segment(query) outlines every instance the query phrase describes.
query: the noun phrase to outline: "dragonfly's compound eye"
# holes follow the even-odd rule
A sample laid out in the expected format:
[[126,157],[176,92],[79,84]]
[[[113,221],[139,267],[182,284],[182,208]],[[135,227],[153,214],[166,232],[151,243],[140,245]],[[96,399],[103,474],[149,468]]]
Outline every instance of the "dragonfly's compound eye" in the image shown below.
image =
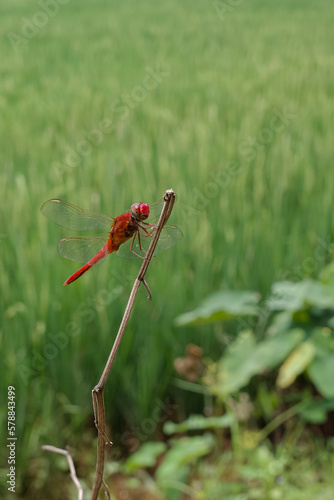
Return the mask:
[[145,203],[134,203],[131,207],[131,214],[137,219],[141,220],[145,220],[149,216],[150,210],[149,206]]
[[140,204],[138,203],[134,203],[136,204],[132,204],[131,209],[131,214],[135,217],[137,218],[140,214]]
[[144,203],[140,203],[140,216],[141,220],[145,220],[149,215],[150,212],[148,204]]
[[149,213],[149,207],[147,204],[143,203],[136,203],[131,206],[131,213],[133,216],[134,217],[140,220],[144,220],[148,217]]

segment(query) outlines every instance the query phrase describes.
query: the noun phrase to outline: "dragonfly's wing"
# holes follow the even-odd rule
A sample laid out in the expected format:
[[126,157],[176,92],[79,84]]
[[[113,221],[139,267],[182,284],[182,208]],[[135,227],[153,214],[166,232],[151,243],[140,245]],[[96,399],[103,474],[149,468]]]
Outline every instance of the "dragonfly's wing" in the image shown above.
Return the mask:
[[[145,253],[148,249],[155,231],[154,227],[152,228],[148,228],[149,232],[149,236],[142,230],[140,230],[140,244],[139,242],[138,233],[135,237],[135,240],[132,247],[132,252],[130,249],[133,239],[132,238],[128,241],[120,246],[117,255],[124,258],[133,259],[139,258],[138,256],[145,257]],[[155,249],[154,255],[169,248],[177,243],[183,236],[182,230],[175,226],[165,226],[162,231]],[[135,251],[138,255],[133,254]]]
[[[150,212],[149,217],[146,222],[152,223],[158,222],[164,203],[164,199],[163,198],[150,205]],[[177,196],[176,199],[177,201]]]
[[[117,252],[117,255],[122,258],[131,259],[136,259],[140,258],[139,256],[145,257],[145,254],[139,250],[139,247],[137,243],[137,237],[136,235],[135,240],[135,241],[133,245],[132,252],[130,249],[131,244],[133,240],[133,238],[122,244]],[[138,255],[134,254],[135,251]]]
[[57,249],[59,254],[63,257],[75,261],[85,263],[87,262],[99,252],[107,241],[108,235],[92,237],[93,236],[83,236],[63,238],[59,241]]
[[[156,254],[169,248],[179,242],[178,241],[182,239],[183,235],[182,231],[176,226],[170,226],[165,226],[164,227],[161,233],[154,253]],[[147,237],[146,240],[150,240],[150,237]]]
[[40,209],[43,215],[55,223],[73,231],[92,230],[109,230],[113,222],[112,218],[106,215],[97,213],[79,208],[67,202],[57,199],[52,199],[45,202]]
[[161,199],[149,206],[150,212],[149,217],[147,221],[146,222],[152,223],[157,222],[161,213],[164,203],[163,197],[162,199]]

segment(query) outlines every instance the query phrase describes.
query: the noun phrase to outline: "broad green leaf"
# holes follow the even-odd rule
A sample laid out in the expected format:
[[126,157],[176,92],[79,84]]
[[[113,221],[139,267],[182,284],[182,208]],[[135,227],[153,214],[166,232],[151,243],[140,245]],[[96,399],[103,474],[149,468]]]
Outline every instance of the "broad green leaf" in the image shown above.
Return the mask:
[[315,328],[312,332],[312,342],[316,348],[316,352],[317,356],[322,357],[327,357],[329,353],[334,353],[334,342],[333,333],[327,326],[322,328]]
[[334,354],[332,353],[327,356],[316,356],[312,363],[310,365],[308,369],[308,374],[310,378],[318,390],[324,397],[329,398],[334,398]]
[[331,262],[331,263],[322,269],[320,273],[319,278],[322,282],[329,285],[334,286],[334,262]]
[[322,408],[312,407],[313,408],[308,408],[301,412],[299,415],[301,419],[307,422],[315,424],[322,424],[326,422],[327,418],[327,412],[326,410]]
[[169,435],[175,433],[184,433],[189,431],[209,429],[214,429],[218,428],[231,427],[234,421],[233,414],[226,414],[219,417],[206,417],[202,415],[191,415],[188,419],[181,423],[177,424],[169,421],[165,423],[163,429],[164,433]]
[[303,302],[301,298],[296,291],[296,287],[297,283],[287,281],[283,281],[274,283],[271,288],[271,294],[266,302],[266,306],[271,310],[297,310],[302,308]]
[[287,388],[295,381],[296,377],[302,373],[310,363],[313,359],[316,351],[315,347],[311,341],[304,342],[293,351],[280,367],[279,372],[276,383],[279,388]]
[[249,315],[258,315],[258,304],[260,297],[258,293],[249,291],[227,290],[222,290],[211,295],[206,298],[199,307],[192,311],[181,315],[175,319],[175,324],[178,326],[191,325],[215,322],[220,321],[226,321]]
[[284,281],[273,284],[271,296],[266,303],[271,310],[281,310],[300,311],[311,306],[314,306],[322,308],[329,308],[333,307],[334,301],[334,288],[326,284],[311,279],[298,282],[295,282]]
[[317,424],[321,424],[327,422],[327,411],[334,411],[334,398],[329,400],[321,401],[312,403],[300,413],[300,417],[305,421]]
[[249,374],[249,367],[246,365],[249,360],[249,355],[253,354],[256,348],[256,343],[255,338],[252,332],[248,331],[249,332],[243,332],[227,350],[219,362],[219,367],[217,385],[211,384],[209,388],[213,394],[224,396],[229,394],[237,390],[246,385],[253,374]]
[[275,334],[282,331],[286,331],[290,329],[291,329],[292,325],[293,314],[289,311],[283,310],[285,311],[279,312],[278,312],[272,317],[270,325],[268,329],[269,333],[274,335]]
[[302,329],[294,329],[284,332],[279,332],[273,337],[256,344],[254,338],[251,334],[242,341],[238,340],[235,343],[234,349],[229,349],[219,362],[218,385],[210,388],[214,394],[224,397],[233,392],[238,390],[247,384],[254,375],[275,367],[284,360],[289,353],[303,340],[305,333]]
[[172,447],[165,455],[161,464],[158,469],[156,474],[159,485],[165,487],[170,486],[172,482],[184,480],[184,473],[188,470],[186,466],[195,460],[209,453],[213,447],[215,443],[213,436],[210,434],[206,434],[202,436],[187,437],[176,440],[172,440]]
[[142,445],[139,450],[131,455],[127,460],[124,465],[124,469],[125,473],[129,473],[136,469],[141,468],[154,466],[156,462],[156,458],[166,450],[167,446],[165,443],[159,442],[147,442]]

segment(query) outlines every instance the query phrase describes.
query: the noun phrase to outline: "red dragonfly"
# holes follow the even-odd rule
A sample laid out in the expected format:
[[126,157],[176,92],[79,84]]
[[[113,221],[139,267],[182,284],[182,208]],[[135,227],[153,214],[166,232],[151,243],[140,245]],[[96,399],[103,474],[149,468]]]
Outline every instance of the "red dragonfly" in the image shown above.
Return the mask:
[[[77,279],[93,266],[105,259],[108,254],[117,251],[119,256],[129,258],[144,258],[146,252],[156,228],[157,221],[163,205],[163,199],[150,206],[145,203],[133,203],[130,211],[115,218],[79,208],[65,201],[57,199],[52,199],[45,202],[41,208],[42,214],[55,223],[70,230],[76,231],[105,230],[104,234],[97,236],[78,236],[62,238],[58,244],[58,253],[63,257],[86,264],[65,281],[63,285],[68,285]],[[166,249],[177,243],[183,236],[181,231],[175,226],[164,226],[159,238],[156,248],[155,253]],[[151,218],[147,221],[150,214]]]

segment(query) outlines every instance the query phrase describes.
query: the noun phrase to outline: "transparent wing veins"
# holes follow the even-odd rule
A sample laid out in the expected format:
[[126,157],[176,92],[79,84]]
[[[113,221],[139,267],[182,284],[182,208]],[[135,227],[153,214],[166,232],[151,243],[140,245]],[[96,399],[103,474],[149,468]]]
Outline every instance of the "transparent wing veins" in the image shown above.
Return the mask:
[[51,199],[44,203],[41,208],[42,214],[55,223],[72,231],[97,230],[109,230],[114,220],[110,216],[82,209],[70,203],[57,199]]
[[98,253],[106,242],[109,236],[105,235],[103,236],[98,236],[94,237],[90,236],[83,236],[62,238],[58,243],[57,249],[59,254],[63,257],[75,261],[85,263],[87,262]]
[[[174,226],[164,226],[164,227],[161,233],[155,249],[154,254],[155,255],[169,248],[177,243],[183,237],[183,233],[178,227]],[[151,227],[147,227],[149,235],[148,235],[142,230],[140,230],[140,236],[141,248],[140,248],[138,236],[136,234],[132,249],[132,250],[138,254],[142,255],[144,257],[148,249],[155,231],[155,226]],[[117,255],[123,258],[134,259],[139,257],[132,252],[131,252],[130,248],[133,238],[130,239],[130,240],[120,246]]]

